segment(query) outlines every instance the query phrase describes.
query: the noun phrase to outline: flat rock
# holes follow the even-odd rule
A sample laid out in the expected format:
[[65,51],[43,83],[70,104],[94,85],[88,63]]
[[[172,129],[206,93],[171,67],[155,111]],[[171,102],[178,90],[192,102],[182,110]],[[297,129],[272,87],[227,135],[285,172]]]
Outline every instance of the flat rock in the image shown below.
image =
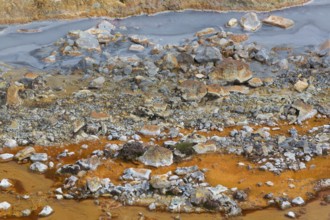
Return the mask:
[[209,84],[211,85],[207,85],[207,94],[208,94],[215,97],[219,97],[226,96],[230,94],[229,91],[225,90],[224,87],[221,86],[217,84]]
[[16,153],[15,158],[16,159],[20,161],[29,157],[35,153],[36,153],[35,149],[32,147],[27,147],[23,149]]
[[224,90],[228,92],[239,93],[244,94],[248,94],[250,90],[249,87],[245,86],[226,86],[225,85]]
[[252,12],[248,12],[250,13],[247,13],[241,17],[240,22],[241,25],[245,31],[257,31],[262,26],[262,22],[259,19],[256,13]]
[[149,180],[151,172],[151,170],[150,169],[136,168],[129,168],[125,170],[123,176],[121,177],[125,180],[132,180],[136,179],[143,180]]
[[172,151],[169,150],[169,149],[157,146],[152,146],[147,149],[147,150],[139,159],[143,164],[156,167],[164,166],[168,166],[172,164],[173,162],[173,156]]
[[145,49],[144,46],[137,44],[133,44],[129,47],[129,51],[137,52],[141,52]]
[[263,81],[259,78],[255,77],[251,79],[248,81],[248,84],[252,87],[256,87],[254,88],[259,87],[263,85]]
[[147,136],[159,136],[161,133],[161,128],[159,126],[155,125],[144,125],[139,132],[141,134]]
[[213,28],[209,27],[211,28],[206,28],[200,31],[196,32],[195,36],[200,37],[206,35],[214,34],[218,32]]
[[145,46],[149,45],[149,43],[150,43],[148,38],[144,36],[138,35],[131,35],[129,38],[131,42],[136,43],[134,44],[139,44]]
[[270,16],[263,20],[263,24],[264,23],[275,26],[283,28],[289,28],[293,26],[294,25],[294,21],[290,19],[279,16],[271,15]]
[[218,80],[229,82],[236,82],[243,83],[247,81],[252,78],[252,73],[250,70],[249,65],[245,63],[242,61],[234,60],[230,58],[226,58],[228,59],[224,59],[222,63],[217,66],[216,67],[214,71],[210,74],[209,73],[209,78],[213,81],[220,81]]
[[187,101],[194,101],[199,102],[207,93],[207,89],[206,85],[202,82],[193,80],[184,80],[186,81],[182,82],[179,88],[182,93],[182,98]]
[[30,156],[30,160],[34,162],[40,161],[44,162],[48,160],[48,156],[47,153],[35,153]]
[[211,152],[215,152],[216,150],[216,146],[214,142],[212,141],[208,141],[210,142],[203,143],[199,143],[193,146],[193,148],[197,154],[203,154]]
[[13,154],[7,153],[3,153],[5,154],[0,154],[0,162],[5,162],[13,160],[14,156]]

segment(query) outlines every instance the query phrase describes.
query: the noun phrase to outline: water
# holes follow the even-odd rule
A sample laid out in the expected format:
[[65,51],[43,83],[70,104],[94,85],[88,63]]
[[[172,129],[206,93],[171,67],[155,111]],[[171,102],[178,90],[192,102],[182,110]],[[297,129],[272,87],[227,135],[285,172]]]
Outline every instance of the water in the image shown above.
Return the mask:
[[[182,12],[171,12],[163,13],[152,16],[145,15],[113,20],[111,21],[117,26],[125,26],[127,30],[116,29],[125,34],[137,34],[146,36],[156,43],[163,44],[178,44],[182,42],[186,39],[193,39],[195,32],[207,27],[213,27],[219,30],[223,29],[235,33],[245,33],[239,26],[235,28],[225,28],[225,23],[231,18],[240,18],[245,12],[230,12],[224,13],[216,12],[194,11],[186,11]],[[27,65],[38,68],[44,68],[44,65],[36,58],[32,52],[38,49],[51,44],[60,38],[64,36],[71,30],[75,30],[79,29],[84,30],[96,25],[103,18],[92,18],[94,19],[62,20],[36,22],[20,25],[0,26],[0,61],[8,62],[12,64]],[[263,13],[259,13],[259,18],[262,19],[272,14],[289,18],[295,21],[295,26],[287,30],[276,27],[265,25],[258,31],[254,33],[248,33],[250,42],[257,42],[268,47],[284,45],[296,48],[308,45],[318,45],[328,39],[330,39],[330,24],[328,20],[328,16],[330,9],[330,1],[326,0],[316,0],[310,4],[300,7],[291,8],[272,12]],[[37,33],[17,33],[18,29],[36,29],[41,31]],[[127,52],[127,48],[116,47],[115,55]]]

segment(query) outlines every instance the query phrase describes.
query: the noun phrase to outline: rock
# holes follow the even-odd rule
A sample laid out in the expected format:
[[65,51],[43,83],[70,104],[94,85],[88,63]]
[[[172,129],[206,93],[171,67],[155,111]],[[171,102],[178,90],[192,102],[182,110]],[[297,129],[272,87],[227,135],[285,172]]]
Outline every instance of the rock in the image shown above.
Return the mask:
[[296,214],[294,212],[290,211],[286,214],[287,217],[292,218],[296,218]]
[[48,167],[48,166],[44,164],[39,162],[36,162],[30,165],[30,170],[40,172],[38,173],[43,173],[47,171]]
[[179,65],[177,59],[175,55],[171,53],[167,53],[162,59],[163,61],[162,65],[164,70],[165,69],[172,70],[178,68]]
[[157,146],[152,146],[147,149],[147,150],[139,159],[143,164],[156,167],[164,166],[168,166],[172,164],[173,162],[173,155],[171,150],[161,147]]
[[155,203],[151,203],[148,207],[149,210],[151,211],[156,210],[156,204]]
[[102,186],[100,178],[96,177],[94,177],[92,178],[87,180],[87,186],[89,190],[93,193],[94,193],[100,189],[101,187],[102,189]]
[[137,157],[139,157],[143,155],[146,150],[143,145],[139,142],[127,142],[129,143],[125,143],[121,150],[120,149],[118,157],[124,160],[129,161],[133,161],[137,159]]
[[45,217],[51,215],[53,213],[53,209],[49,206],[48,205],[44,207],[43,207],[42,211],[38,214],[40,217]]
[[150,43],[148,38],[144,36],[136,35],[131,35],[129,38],[131,42],[136,43],[134,44],[139,44],[144,46],[148,46]]
[[223,61],[220,65],[216,66],[215,70],[210,74],[209,73],[209,78],[213,81],[224,80],[222,81],[230,82],[234,82],[236,81],[240,83],[243,83],[247,81],[252,78],[252,73],[250,70],[249,65],[241,61],[230,59],[232,58],[228,58],[223,60]]
[[258,61],[263,63],[268,61],[269,59],[269,53],[267,49],[263,48],[257,52],[254,56],[254,58]]
[[99,77],[91,81],[89,87],[91,89],[98,89],[102,88],[104,83],[105,83],[105,79],[102,75],[101,77]]
[[215,143],[212,141],[208,141],[210,142],[202,143],[198,143],[198,144],[193,146],[193,148],[196,152],[198,154],[203,154],[211,152],[215,152],[217,148],[216,147]]
[[262,25],[262,24],[258,17],[256,13],[252,12],[248,12],[250,13],[246,13],[245,15],[241,17],[240,22],[241,25],[245,31],[257,31]]
[[298,80],[294,85],[294,89],[298,91],[298,92],[302,92],[307,89],[309,85],[307,81],[308,80],[301,81],[303,80]]
[[141,52],[145,49],[144,46],[137,44],[133,44],[129,47],[129,51],[137,52]]
[[217,97],[217,98],[219,97],[226,96],[230,94],[229,91],[225,90],[224,87],[221,86],[217,84],[209,84],[211,85],[207,85],[207,94],[213,97]]
[[31,215],[32,211],[30,209],[26,209],[21,212],[22,214],[22,216],[26,217]]
[[229,27],[236,27],[238,23],[238,20],[236,18],[232,18],[227,22],[226,26]]
[[16,82],[14,83],[12,83],[7,90],[6,97],[6,105],[14,107],[14,106],[18,106],[22,104],[23,102],[19,95],[19,92],[24,90],[25,88],[24,84],[23,84]]
[[294,25],[294,21],[290,19],[278,16],[272,15],[270,15],[270,16],[263,20],[263,24],[264,23],[271,25],[276,26],[283,28],[289,28],[293,26]]
[[171,182],[169,181],[168,180],[168,175],[166,174],[162,174],[164,175],[155,175],[151,177],[150,182],[151,186],[156,189],[158,189],[167,188],[171,186]]
[[5,141],[7,142],[4,143],[4,147],[10,148],[14,148],[18,146],[17,142],[15,142],[17,141],[13,139],[9,139]]
[[11,206],[11,204],[5,201],[3,202],[1,202],[0,205],[0,210],[8,210]]
[[40,161],[44,162],[48,160],[48,156],[47,153],[35,153],[30,156],[30,160],[34,162]]
[[20,161],[24,159],[28,158],[35,153],[36,153],[35,149],[32,147],[27,147],[23,149],[16,153],[15,158]]
[[297,118],[297,121],[301,122],[305,120],[309,119],[313,117],[317,114],[317,110],[314,109],[312,105],[306,104],[302,101],[300,100],[298,100],[293,103],[292,107],[298,110],[299,112],[299,114]]
[[5,154],[0,154],[0,162],[4,162],[11,161],[14,157],[14,155],[9,153],[3,153]]
[[195,36],[200,37],[206,35],[216,34],[218,32],[213,28],[206,28],[202,30],[197,32],[195,35]]
[[305,202],[302,197],[297,197],[292,200],[292,204],[297,205],[299,205],[300,206],[305,204]]
[[180,175],[185,175],[198,171],[198,169],[199,169],[197,165],[193,166],[187,167],[177,167],[175,171],[175,174]]
[[92,155],[90,158],[82,159],[78,160],[76,163],[80,166],[82,170],[96,170],[101,163],[101,162],[100,158],[96,155]]
[[248,94],[250,91],[249,87],[245,86],[225,86],[224,89],[225,91],[230,92],[245,94]]
[[143,126],[139,132],[141,134],[147,136],[159,136],[161,133],[161,128],[159,126],[155,125],[147,125]]
[[262,80],[259,78],[255,77],[251,79],[248,81],[248,84],[252,87],[256,87],[254,88],[262,86],[263,84]]
[[280,204],[280,208],[283,210],[290,208],[291,208],[291,203],[288,201],[281,201]]
[[200,102],[203,97],[207,94],[207,89],[206,85],[202,82],[193,80],[184,80],[186,81],[182,82],[179,88],[182,94],[182,98],[187,101],[193,101]]
[[243,201],[247,200],[248,194],[241,190],[238,190],[234,193],[233,197],[235,197],[233,198],[239,201]]
[[116,29],[116,26],[115,26],[110,22],[106,20],[102,20],[101,22],[96,25],[97,28],[102,30],[111,31]]
[[121,177],[125,180],[132,180],[136,179],[143,180],[149,180],[151,172],[151,170],[150,169],[136,168],[129,168],[125,170],[123,176]]
[[195,60],[197,63],[217,62],[221,61],[222,60],[222,56],[220,50],[217,48],[209,46],[199,46],[197,49],[196,53]]
[[79,31],[78,33],[79,37],[78,38],[75,42],[78,48],[89,50],[95,50],[100,51],[100,47],[98,39],[93,35],[83,31]]
[[0,188],[6,189],[7,188],[11,187],[12,185],[8,179],[2,179],[0,182]]
[[274,186],[274,183],[270,181],[268,181],[267,180],[266,185],[270,186]]
[[207,188],[203,187],[198,187],[200,188],[195,189],[192,193],[190,197],[190,202],[193,204],[198,206],[203,204],[211,197],[211,193],[210,192]]

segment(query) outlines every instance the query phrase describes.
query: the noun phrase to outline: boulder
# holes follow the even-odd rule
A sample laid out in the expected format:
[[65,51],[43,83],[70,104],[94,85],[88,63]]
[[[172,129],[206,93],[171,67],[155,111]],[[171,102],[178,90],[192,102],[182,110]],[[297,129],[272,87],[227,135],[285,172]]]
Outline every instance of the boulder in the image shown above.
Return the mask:
[[217,48],[209,46],[199,46],[196,51],[195,61],[198,63],[216,62],[218,62],[222,60],[222,56],[220,50]]
[[209,73],[209,78],[213,81],[217,81],[236,82],[243,83],[247,81],[252,78],[252,73],[250,70],[249,65],[243,62],[244,61],[235,60],[228,58],[229,59],[224,59],[222,63],[220,65],[216,66],[215,70],[210,74]]
[[250,13],[247,13],[241,17],[240,22],[241,25],[245,31],[257,31],[262,25],[262,24],[258,17],[256,13],[252,12],[248,12]]
[[147,149],[147,150],[139,159],[143,164],[156,167],[164,166],[168,166],[172,164],[173,162],[173,156],[172,151],[169,150],[169,149],[157,146],[152,146]]
[[202,82],[193,80],[184,80],[186,81],[182,82],[179,88],[182,94],[182,98],[186,101],[193,101],[200,102],[203,97],[207,94],[207,89],[206,85]]

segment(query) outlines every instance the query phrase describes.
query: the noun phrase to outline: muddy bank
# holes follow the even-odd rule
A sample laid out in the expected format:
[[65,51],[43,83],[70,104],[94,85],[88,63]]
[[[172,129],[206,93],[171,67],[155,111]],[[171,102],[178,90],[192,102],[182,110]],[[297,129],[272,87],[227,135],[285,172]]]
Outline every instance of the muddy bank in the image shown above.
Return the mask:
[[97,1],[93,0],[83,1],[78,0],[70,1],[64,0],[56,1],[46,0],[48,1],[38,0],[25,0],[13,1],[1,0],[0,3],[1,7],[0,12],[0,24],[11,23],[29,22],[29,21],[49,19],[72,18],[98,16],[123,17],[145,13],[150,14],[171,10],[195,9],[204,10],[220,10],[224,11],[233,10],[251,10],[266,11],[299,5],[308,2],[308,0],[289,0],[285,1],[277,0],[264,1],[260,0],[256,1],[248,0],[240,0],[235,2],[228,0],[219,0],[205,1],[201,0],[187,1],[175,1],[171,0],[167,1],[149,0],[101,0]]

